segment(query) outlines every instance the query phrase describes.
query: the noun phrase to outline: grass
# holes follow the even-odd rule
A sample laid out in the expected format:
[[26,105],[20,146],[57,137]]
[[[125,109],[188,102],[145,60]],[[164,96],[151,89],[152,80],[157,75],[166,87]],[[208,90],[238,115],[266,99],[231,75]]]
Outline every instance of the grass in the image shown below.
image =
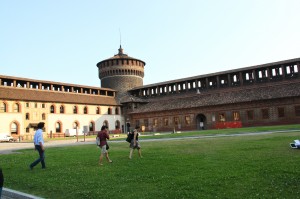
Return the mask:
[[[245,128],[223,129],[216,129],[200,131],[193,131],[185,132],[177,131],[177,133],[167,132],[141,132],[141,135],[144,136],[143,139],[150,139],[171,138],[177,137],[196,136],[210,135],[227,134],[235,134],[248,133],[263,132],[272,131],[293,130],[300,130],[300,124],[296,124],[292,125],[284,125],[272,126],[250,127]],[[77,137],[70,137],[48,138],[45,139],[45,141],[62,140],[76,140],[77,138]],[[127,134],[115,134],[118,136],[114,137],[113,138],[113,134],[110,135],[112,141],[113,140],[123,140],[126,138]],[[85,136],[85,139],[94,138],[97,136],[95,135],[91,135],[89,136]],[[84,136],[80,135],[78,138],[80,141],[84,140]],[[25,141],[28,142],[33,142],[31,141]]]
[[[94,145],[89,145],[54,148],[47,148],[46,157],[47,170],[41,170],[39,164],[33,171],[29,171],[28,165],[37,158],[37,153],[32,150],[22,150],[20,154],[1,155],[1,164],[4,174],[6,187],[47,198],[297,198],[300,194],[299,176],[300,150],[291,149],[288,144],[295,139],[299,139],[299,132],[284,132],[265,135],[179,140],[154,142],[141,142],[144,158],[139,159],[136,151],[132,160],[128,160],[129,150],[128,145],[125,141],[121,143],[110,142],[110,157],[114,162],[110,164],[105,162],[104,166],[98,166],[99,149]],[[226,134],[228,130],[218,130],[222,134]]]
[[[292,130],[300,130],[300,124],[296,124],[292,125],[285,125],[271,126],[251,127],[244,128],[224,129],[213,129],[211,130],[197,131],[181,132],[177,131],[177,133],[165,132],[157,132],[157,135],[153,135],[156,133],[150,132],[142,132],[142,139],[154,139],[182,137],[197,136],[214,135],[218,135],[223,134],[221,135],[238,134],[252,133],[263,132],[283,131]],[[124,140],[125,134],[121,134],[119,138],[112,138],[112,140]]]

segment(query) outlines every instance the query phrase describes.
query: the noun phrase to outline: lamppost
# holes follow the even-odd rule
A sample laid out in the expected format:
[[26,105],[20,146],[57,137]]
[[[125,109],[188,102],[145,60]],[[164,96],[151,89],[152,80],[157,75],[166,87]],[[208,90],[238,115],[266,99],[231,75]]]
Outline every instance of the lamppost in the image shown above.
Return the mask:
[[78,126],[76,126],[76,131],[77,143],[78,141]]

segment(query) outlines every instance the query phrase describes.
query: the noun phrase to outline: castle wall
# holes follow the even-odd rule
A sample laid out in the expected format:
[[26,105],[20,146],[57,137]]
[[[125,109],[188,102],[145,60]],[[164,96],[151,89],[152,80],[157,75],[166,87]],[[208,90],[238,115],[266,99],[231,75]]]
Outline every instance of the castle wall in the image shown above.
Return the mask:
[[131,108],[126,111],[125,118],[128,118],[132,126],[141,125],[147,131],[164,131],[183,130],[195,130],[205,129],[268,125],[291,124],[297,124],[300,120],[300,77],[299,73],[300,65],[300,58],[288,60],[239,69],[175,80],[143,86],[129,90],[129,94],[146,102],[140,103],[128,101],[124,103]]
[[[199,120],[197,120],[197,116],[201,115],[205,116],[204,129],[216,129],[218,123],[239,123],[243,127],[261,126],[270,125],[295,124],[300,124],[300,97],[293,98],[290,98],[278,100],[267,100],[262,102],[242,103],[238,103],[230,105],[211,106],[205,107],[181,109],[173,110],[142,113],[131,114],[131,125],[133,126],[137,125],[144,126],[146,131],[160,132],[161,131],[174,131],[172,130],[180,131],[201,130]],[[225,119],[221,121],[220,115],[224,113]],[[253,112],[253,117],[249,117],[248,112]],[[238,118],[234,119],[234,113],[238,113]],[[262,114],[266,109],[267,115]],[[285,110],[280,114],[280,109]]]
[[101,86],[107,88],[111,88],[119,91],[120,92],[127,92],[127,90],[129,90],[135,87],[137,87],[143,85],[143,80],[141,77],[135,76],[129,76],[123,75],[125,76],[114,76],[106,77],[101,80]]

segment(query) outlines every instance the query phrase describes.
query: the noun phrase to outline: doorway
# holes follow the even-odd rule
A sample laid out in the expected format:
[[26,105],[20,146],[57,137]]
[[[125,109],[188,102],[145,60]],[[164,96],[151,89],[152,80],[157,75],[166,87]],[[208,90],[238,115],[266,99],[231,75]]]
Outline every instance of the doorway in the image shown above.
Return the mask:
[[197,124],[197,129],[200,130],[205,130],[207,125],[207,123],[206,116],[203,114],[198,114],[196,118]]

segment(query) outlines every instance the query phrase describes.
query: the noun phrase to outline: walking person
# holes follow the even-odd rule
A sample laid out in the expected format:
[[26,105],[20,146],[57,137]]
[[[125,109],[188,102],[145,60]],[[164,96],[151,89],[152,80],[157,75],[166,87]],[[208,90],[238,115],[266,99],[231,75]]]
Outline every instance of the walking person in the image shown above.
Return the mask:
[[39,122],[37,128],[38,126],[38,129],[35,134],[34,137],[34,144],[35,150],[37,150],[39,154],[39,158],[36,160],[31,164],[30,165],[30,169],[32,170],[37,164],[41,162],[42,168],[43,169],[47,168],[46,167],[45,162],[45,152],[44,143],[43,134],[44,122]]
[[102,130],[98,133],[97,138],[98,136],[100,140],[100,144],[99,146],[101,150],[101,153],[99,159],[99,165],[103,166],[103,156],[105,155],[106,158],[109,163],[112,163],[112,161],[109,157],[108,152],[108,147],[107,140],[109,139],[109,135],[107,131],[108,127],[106,126],[102,126],[101,129]]
[[132,156],[134,149],[138,149],[138,153],[140,158],[142,158],[141,149],[138,138],[139,137],[139,133],[138,133],[140,129],[140,127],[138,126],[136,126],[133,132],[133,139],[131,141],[130,146],[130,150],[129,159],[132,159]]
[[4,181],[4,178],[2,170],[2,168],[0,168],[0,198],[1,198]]

